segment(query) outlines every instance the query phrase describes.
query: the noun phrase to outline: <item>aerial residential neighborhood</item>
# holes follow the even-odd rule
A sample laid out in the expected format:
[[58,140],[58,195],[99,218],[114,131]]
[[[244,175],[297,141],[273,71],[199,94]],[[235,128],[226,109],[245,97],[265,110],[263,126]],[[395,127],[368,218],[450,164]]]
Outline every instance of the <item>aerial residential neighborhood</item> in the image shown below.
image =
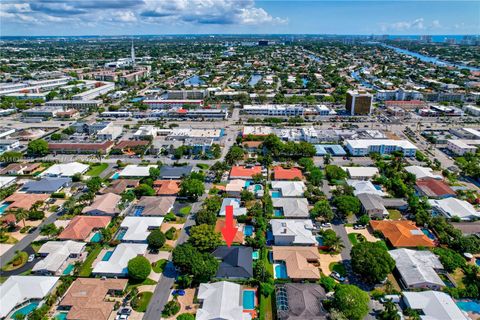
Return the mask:
[[0,16],[0,319],[11,320],[324,320],[480,320],[480,70],[479,3],[464,1],[143,1],[18,1],[1,2]]

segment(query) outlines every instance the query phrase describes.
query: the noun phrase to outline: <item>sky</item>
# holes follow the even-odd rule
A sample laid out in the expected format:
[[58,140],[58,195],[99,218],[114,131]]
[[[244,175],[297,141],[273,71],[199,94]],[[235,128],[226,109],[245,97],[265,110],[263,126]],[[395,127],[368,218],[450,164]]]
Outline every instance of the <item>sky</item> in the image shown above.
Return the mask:
[[447,35],[480,34],[480,1],[437,1],[385,0],[381,1],[345,0],[328,1],[278,0],[31,0],[0,0],[0,36],[47,36],[177,34],[350,34],[431,35]]

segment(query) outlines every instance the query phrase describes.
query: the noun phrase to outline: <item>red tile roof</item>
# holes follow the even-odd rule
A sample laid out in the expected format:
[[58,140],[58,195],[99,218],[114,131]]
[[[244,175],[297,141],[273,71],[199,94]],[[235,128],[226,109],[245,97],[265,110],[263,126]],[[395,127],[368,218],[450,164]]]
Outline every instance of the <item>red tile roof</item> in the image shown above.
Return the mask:
[[397,221],[385,220],[381,221],[373,220],[369,222],[374,231],[380,231],[384,236],[395,247],[434,247],[435,243],[429,238],[418,228],[415,225],[412,221],[403,220]]
[[248,167],[242,166],[233,166],[230,172],[230,177],[253,178],[251,177],[257,174],[261,174],[261,170],[262,170],[261,166],[257,166],[246,168]]
[[105,228],[111,222],[111,217],[107,216],[77,216],[72,219],[68,225],[61,233],[58,237],[60,239],[79,240],[84,241],[90,235],[93,229]]
[[118,149],[130,148],[138,146],[145,146],[149,144],[151,142],[144,140],[121,140],[123,141],[119,141],[117,145],[113,148]]
[[276,166],[278,167],[274,167],[274,179],[277,180],[293,180],[297,178],[301,180],[303,177],[302,173],[300,169],[296,168],[285,169],[280,166]]
[[416,184],[417,188],[423,192],[426,196],[431,197],[439,197],[451,195],[455,195],[455,191],[447,185],[444,181],[431,178],[421,179],[417,180]]
[[177,195],[180,190],[179,185],[179,181],[169,180],[155,180],[153,184],[154,189],[156,190],[156,194],[159,195]]
[[[225,218],[221,218],[217,219],[215,227],[215,232],[221,233],[221,231],[225,226]],[[244,237],[243,232],[239,229],[238,229],[233,240],[234,243],[243,243],[244,241]],[[235,218],[233,221],[235,227],[236,225],[237,227],[237,222]]]

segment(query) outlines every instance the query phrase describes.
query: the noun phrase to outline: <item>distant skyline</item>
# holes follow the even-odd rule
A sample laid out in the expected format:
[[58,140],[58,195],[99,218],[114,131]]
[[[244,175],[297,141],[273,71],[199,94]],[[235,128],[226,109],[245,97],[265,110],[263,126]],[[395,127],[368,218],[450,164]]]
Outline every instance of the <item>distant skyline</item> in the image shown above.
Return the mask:
[[22,0],[0,0],[0,36],[63,36],[88,35],[197,34],[362,34],[418,35],[480,34],[480,1],[342,1],[305,1],[299,0],[281,1],[225,0]]

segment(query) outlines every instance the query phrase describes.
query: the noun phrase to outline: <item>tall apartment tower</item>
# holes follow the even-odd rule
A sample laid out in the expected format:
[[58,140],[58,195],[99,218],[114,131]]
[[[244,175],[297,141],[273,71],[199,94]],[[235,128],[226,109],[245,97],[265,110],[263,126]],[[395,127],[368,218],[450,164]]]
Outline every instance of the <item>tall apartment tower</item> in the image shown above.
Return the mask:
[[369,115],[372,110],[372,95],[368,93],[359,91],[348,91],[346,95],[346,103],[345,107],[348,112],[352,115]]
[[131,57],[132,65],[135,65],[136,58],[135,57],[135,50],[133,42],[133,38],[132,40],[131,49]]

